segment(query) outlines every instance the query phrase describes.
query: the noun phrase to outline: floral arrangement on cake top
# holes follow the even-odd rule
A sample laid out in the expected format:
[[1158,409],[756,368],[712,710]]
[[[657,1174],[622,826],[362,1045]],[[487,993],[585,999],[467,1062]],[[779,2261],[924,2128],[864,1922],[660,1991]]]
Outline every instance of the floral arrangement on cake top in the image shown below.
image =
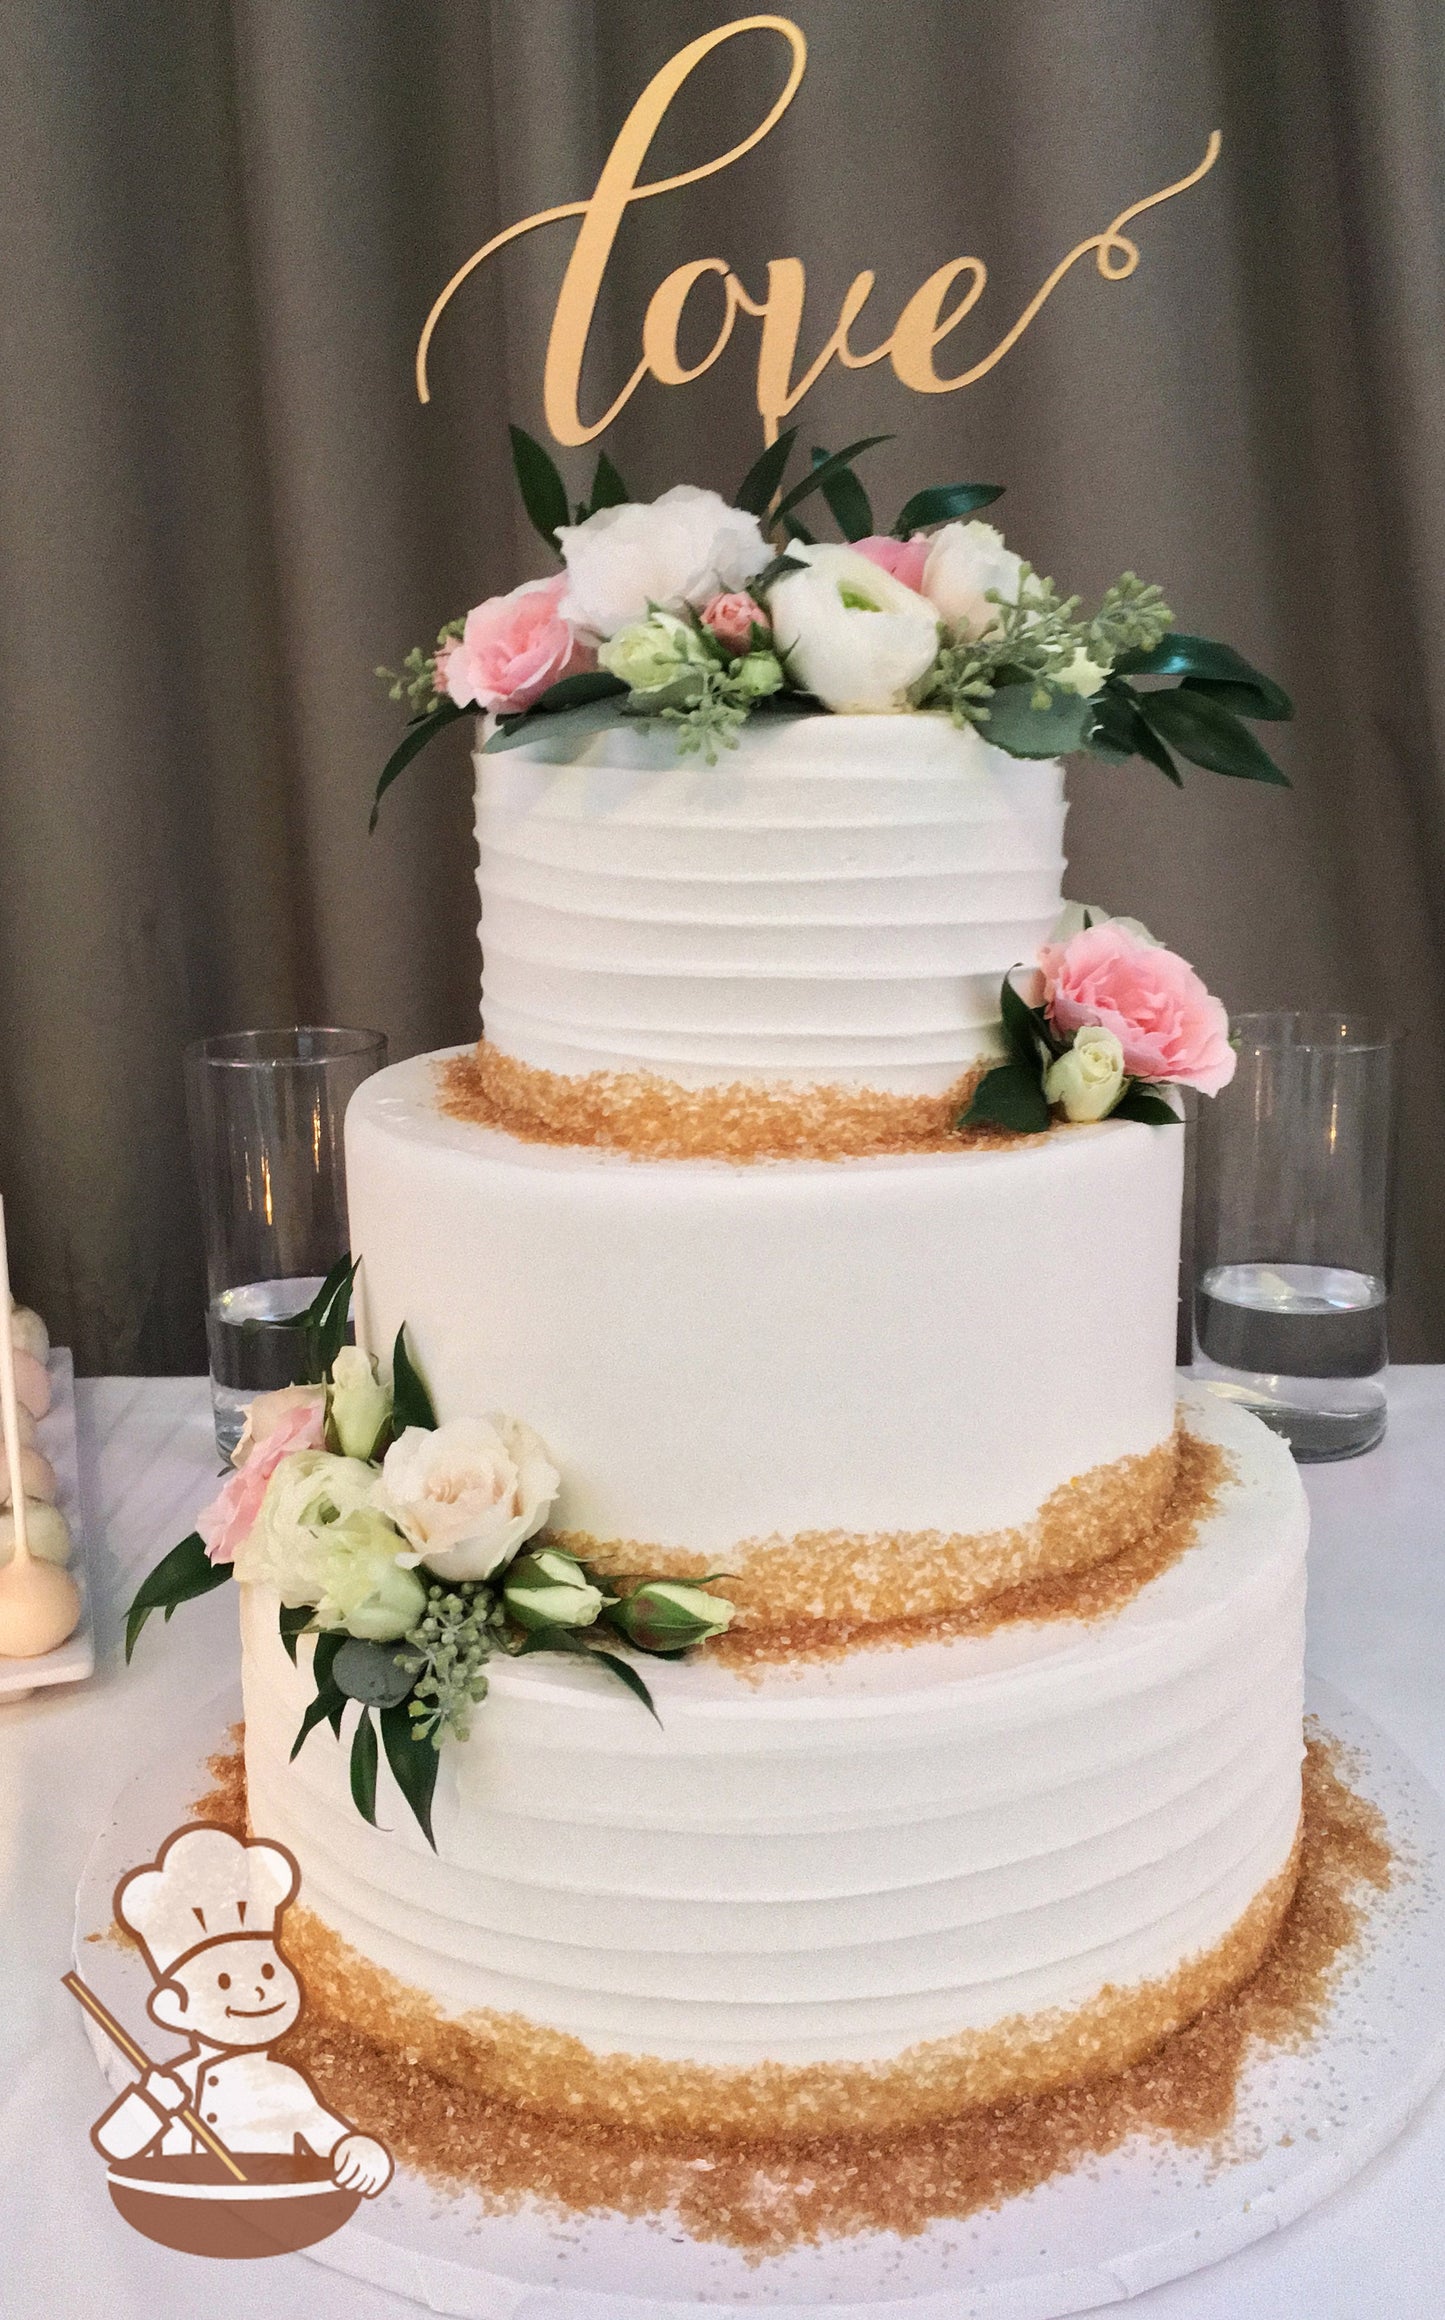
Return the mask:
[[349,1764],[352,1801],[374,1826],[380,1750],[428,1841],[439,1751],[447,1738],[464,1740],[488,1687],[487,1662],[497,1654],[568,1653],[602,1669],[656,1714],[645,1679],[610,1643],[653,1657],[678,1658],[729,1627],[734,1607],[701,1580],[605,1578],[542,1535],[561,1481],[539,1436],[519,1419],[498,1415],[439,1422],[399,1331],[388,1386],[370,1355],[343,1341],[356,1265],[344,1259],[328,1277],[303,1322],[315,1353],[313,1380],[259,1395],[251,1404],[227,1481],[188,1537],[162,1559],[137,1590],[126,1621],[127,1661],[152,1611],[164,1614],[232,1579],[276,1590],[281,1639],[294,1665],[301,1636],[313,1637],[313,1694],[296,1735],[293,1757],[323,1720],[338,1739],[353,1707]]
[[[436,732],[467,713],[489,718],[488,752],[538,739],[579,742],[600,728],[642,718],[672,727],[679,750],[714,757],[753,715],[930,711],[945,713],[1016,757],[1045,758],[1080,750],[1108,760],[1143,757],[1179,784],[1178,758],[1228,775],[1282,785],[1287,779],[1243,721],[1289,718],[1290,698],[1227,645],[1179,631],[1159,588],[1125,572],[1091,613],[1033,570],[978,513],[1001,496],[1002,486],[960,483],[923,488],[882,532],[854,462],[886,436],[867,437],[834,454],[815,447],[807,473],[787,485],[796,429],[780,435],[751,468],[730,504],[714,491],[678,484],[651,503],[634,502],[608,456],[599,457],[590,500],[570,508],[561,475],[540,443],[512,426],[513,458],[526,511],[562,569],[486,601],[444,627],[433,650],[413,649],[400,670],[376,672],[412,711],[407,732],[381,775],[375,803]],[[843,538],[820,542],[798,513],[815,496],[827,507]]]
[[1141,922],[1069,904],[1032,970],[1005,977],[999,1006],[1009,1059],[983,1076],[959,1122],[1040,1134],[1059,1118],[1082,1125],[1112,1117],[1159,1125],[1178,1123],[1181,1115],[1163,1089],[1187,1086],[1212,1097],[1230,1082],[1237,1062],[1225,1008],[1186,961],[1157,941]]

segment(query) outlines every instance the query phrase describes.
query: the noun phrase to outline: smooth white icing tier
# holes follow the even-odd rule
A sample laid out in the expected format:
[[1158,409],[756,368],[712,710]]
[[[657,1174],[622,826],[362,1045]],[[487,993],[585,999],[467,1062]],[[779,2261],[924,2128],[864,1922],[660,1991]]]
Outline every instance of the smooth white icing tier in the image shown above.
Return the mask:
[[1010,966],[1033,958],[1060,910],[1064,784],[1059,764],[1017,761],[939,715],[755,718],[715,765],[678,756],[672,734],[655,726],[600,732],[569,763],[545,742],[476,759],[486,1037],[510,1057],[563,1074],[647,1069],[689,1086],[752,1080],[860,1084],[895,1092],[942,1091],[981,1056],[995,1052],[999,984]]
[[1289,1857],[1299,1811],[1306,1503],[1288,1450],[1250,1415],[1192,1390],[1187,1422],[1228,1451],[1234,1474],[1191,1550],[1117,1614],[1104,1620],[1007,1627],[989,1636],[740,1676],[706,1663],[647,1665],[662,1727],[598,1673],[550,1658],[498,1663],[469,1743],[443,1751],[431,1853],[383,1767],[375,1831],[350,1804],[346,1752],[323,1727],[286,1761],[311,1686],[278,1642],[274,1596],[242,1590],[249,1800],[254,1827],[296,1852],[306,1905],[355,1949],[455,2014],[491,2008],[574,2034],[594,2049],[731,2064],[888,2058],[921,2041],[1088,2001],[1102,1989],[1161,1977],[1220,1940]]
[[502,1408],[540,1431],[564,1477],[556,1526],[611,1539],[722,1553],[744,1540],[809,1531],[972,1534],[1026,1523],[1070,1477],[1158,1446],[1172,1428],[1182,1132],[1122,1122],[1065,1130],[1020,1148],[820,1163],[639,1162],[616,1154],[522,1143],[438,1112],[434,1059],[418,1058],[372,1077],[351,1101],[346,1124],[348,1197],[362,1339],[386,1359],[402,1323],[443,1418]]

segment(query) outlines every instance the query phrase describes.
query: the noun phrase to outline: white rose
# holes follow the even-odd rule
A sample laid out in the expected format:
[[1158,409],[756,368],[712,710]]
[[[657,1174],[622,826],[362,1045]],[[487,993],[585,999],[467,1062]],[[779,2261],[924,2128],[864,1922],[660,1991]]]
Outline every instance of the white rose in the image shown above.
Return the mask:
[[1076,1032],[1072,1046],[1049,1066],[1043,1085],[1048,1103],[1062,1103],[1067,1118],[1073,1122],[1097,1122],[1106,1116],[1120,1099],[1126,1080],[1122,1047],[1117,1035],[1101,1026],[1085,1026]]
[[978,638],[998,621],[998,607],[988,601],[987,592],[996,588],[1009,603],[1017,601],[1023,559],[1006,547],[1001,534],[990,524],[976,519],[946,524],[932,538],[923,573],[923,592],[948,627],[969,638]]
[[378,1499],[426,1567],[444,1580],[489,1579],[546,1520],[561,1482],[537,1433],[516,1419],[498,1416],[451,1420],[433,1430],[407,1428],[389,1448],[382,1468]]
[[374,1507],[364,1507],[327,1527],[324,1536],[323,1591],[316,1603],[316,1618],[321,1627],[344,1627],[353,1637],[378,1642],[397,1641],[418,1623],[426,1608],[426,1588],[413,1569],[400,1567],[397,1560],[405,1545],[396,1528]]
[[341,1347],[333,1363],[330,1402],[331,1421],[338,1447],[344,1455],[369,1461],[391,1418],[391,1394],[378,1380],[375,1359],[358,1346]]
[[680,484],[649,504],[629,503],[600,510],[579,525],[559,527],[557,536],[569,581],[559,612],[576,626],[604,639],[626,624],[643,619],[652,607],[677,613],[687,604],[699,609],[714,596],[739,590],[771,560],[772,552],[754,515],[728,505],[716,492]]
[[837,713],[882,712],[906,708],[908,689],[931,667],[939,648],[938,621],[931,604],[849,546],[792,544],[787,553],[805,565],[804,570],[784,573],[768,592],[777,648],[792,681]]
[[324,1592],[329,1528],[372,1503],[378,1477],[367,1463],[318,1450],[299,1450],[284,1457],[270,1476],[255,1524],[236,1550],[233,1576],[245,1583],[271,1584],[290,1607],[315,1604]]
[[641,621],[628,623],[599,647],[598,664],[642,695],[669,689],[690,676],[695,691],[701,693],[701,672],[713,660],[706,644],[690,624],[674,614],[658,612]]

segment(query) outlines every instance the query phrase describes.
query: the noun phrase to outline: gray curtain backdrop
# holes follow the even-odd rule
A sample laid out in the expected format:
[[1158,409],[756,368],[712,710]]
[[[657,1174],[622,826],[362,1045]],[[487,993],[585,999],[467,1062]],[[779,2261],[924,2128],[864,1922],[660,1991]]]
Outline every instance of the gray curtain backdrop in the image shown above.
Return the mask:
[[[410,370],[420,320],[455,264],[513,218],[586,193],[632,99],[682,43],[745,12],[707,0],[9,0],[0,20],[7,197],[0,223],[0,569],[0,1179],[10,1204],[18,1286],[93,1371],[203,1366],[201,1252],[185,1142],[180,1048],[201,1032],[299,1019],[383,1026],[397,1056],[473,1034],[478,963],[465,741],[451,734],[397,792],[371,841],[366,802],[397,721],[370,672],[472,602],[542,567],[509,479],[505,419],[541,430],[541,354],[572,227],[553,227],[493,261],[461,292],[437,335],[431,407],[416,403]],[[592,408],[631,363],[649,291],[683,258],[722,254],[756,290],[769,255],[807,260],[811,352],[857,268],[875,266],[883,321],[933,266],[967,251],[990,263],[983,305],[949,345],[990,346],[1056,259],[1130,200],[1185,172],[1218,125],[1225,155],[1204,187],[1139,222],[1143,264],[1121,287],[1080,266],[1013,354],[974,389],[924,400],[880,370],[830,374],[803,407],[806,442],[897,430],[866,471],[886,506],[916,483],[968,475],[1006,481],[1009,537],[1066,584],[1094,591],[1126,565],[1163,582],[1183,625],[1232,640],[1297,695],[1298,723],[1276,732],[1296,786],[1289,796],[1196,774],[1181,797],[1147,767],[1082,764],[1072,777],[1072,893],[1147,918],[1234,1006],[1359,1005],[1407,1023],[1395,1350],[1445,1359],[1445,1062],[1439,994],[1445,982],[1445,407],[1442,403],[1441,15],[1433,0],[793,0],[812,56],[785,122],[728,175],[641,205],[624,227],[591,355]],[[725,361],[694,388],[640,391],[607,446],[641,497],[686,478],[730,488],[759,445],[746,322]],[[756,37],[706,66],[667,123],[653,161],[682,169],[746,132],[780,84],[782,45]]]

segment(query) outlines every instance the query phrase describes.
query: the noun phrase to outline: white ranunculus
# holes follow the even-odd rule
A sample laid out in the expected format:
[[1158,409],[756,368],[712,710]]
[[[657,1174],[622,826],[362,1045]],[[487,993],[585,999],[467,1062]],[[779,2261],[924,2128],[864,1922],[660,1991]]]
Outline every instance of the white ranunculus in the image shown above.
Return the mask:
[[435,1429],[407,1428],[392,1445],[383,1462],[377,1501],[403,1533],[418,1560],[442,1579],[481,1580],[491,1577],[546,1520],[561,1482],[537,1433],[517,1419],[499,1416],[451,1420]]
[[717,492],[680,484],[649,504],[630,503],[602,509],[578,525],[560,527],[557,536],[569,581],[559,610],[574,626],[606,639],[626,624],[643,619],[652,607],[679,613],[686,604],[699,610],[715,596],[741,590],[771,559],[772,551],[755,516],[726,503]]
[[339,1448],[344,1455],[369,1461],[391,1418],[391,1394],[378,1380],[375,1359],[358,1346],[341,1347],[333,1362],[330,1401],[331,1422]]
[[397,1557],[405,1551],[405,1543],[392,1523],[374,1507],[363,1507],[326,1528],[322,1570],[323,1590],[316,1604],[316,1621],[323,1627],[344,1627],[353,1637],[376,1642],[397,1641],[415,1627],[426,1609],[426,1586],[413,1569],[400,1567]]
[[378,1476],[365,1462],[310,1448],[284,1456],[267,1483],[259,1514],[247,1537],[235,1548],[234,1575],[239,1582],[274,1585],[284,1604],[293,1607],[315,1604],[324,1592],[329,1529],[352,1514],[372,1506]]
[[1002,535],[991,524],[975,519],[968,522],[950,522],[933,535],[923,573],[923,592],[947,626],[959,635],[976,639],[997,623],[998,607],[988,601],[988,591],[996,588],[1007,602],[1017,602],[1023,560],[1005,546]]
[[1048,940],[1051,947],[1061,946],[1090,926],[1113,924],[1152,947],[1164,947],[1141,921],[1127,916],[1115,916],[1096,905],[1065,902],[1051,930]]
[[1068,1119],[1073,1122],[1095,1122],[1104,1118],[1114,1107],[1123,1093],[1126,1079],[1122,1046],[1116,1034],[1100,1026],[1083,1026],[1075,1034],[1072,1046],[1050,1065],[1045,1076],[1044,1093],[1049,1104],[1061,1103]]
[[938,620],[930,603],[849,546],[792,544],[787,552],[806,568],[783,573],[768,593],[776,645],[793,684],[816,695],[828,709],[840,713],[883,712],[906,708],[909,689],[930,668],[938,652]]

